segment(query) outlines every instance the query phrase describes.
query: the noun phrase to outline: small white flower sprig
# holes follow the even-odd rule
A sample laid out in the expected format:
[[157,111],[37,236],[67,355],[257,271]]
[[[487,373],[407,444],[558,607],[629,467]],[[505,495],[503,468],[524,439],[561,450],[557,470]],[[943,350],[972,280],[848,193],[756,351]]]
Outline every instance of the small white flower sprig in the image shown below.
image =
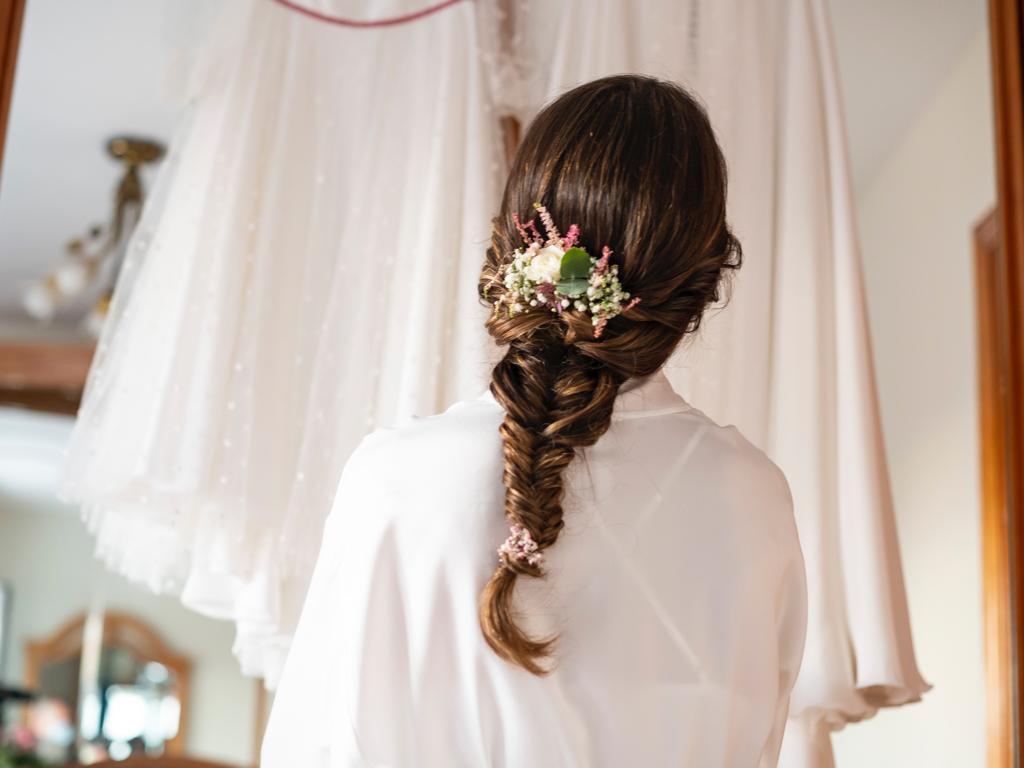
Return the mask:
[[618,266],[609,263],[612,252],[608,246],[603,247],[601,258],[592,257],[583,247],[578,246],[579,228],[574,223],[563,238],[546,208],[539,203],[534,203],[546,234],[545,240],[532,219],[524,226],[517,215],[513,214],[513,221],[527,246],[516,250],[505,270],[503,282],[507,291],[493,304],[496,313],[505,307],[509,317],[533,309],[544,309],[558,314],[571,309],[591,315],[595,338],[599,338],[609,320],[636,305],[640,300],[624,290],[618,278]]
[[525,527],[520,524],[516,523],[511,525],[510,535],[497,551],[500,562],[507,564],[518,562],[525,562],[531,566],[539,566],[543,561],[543,554]]

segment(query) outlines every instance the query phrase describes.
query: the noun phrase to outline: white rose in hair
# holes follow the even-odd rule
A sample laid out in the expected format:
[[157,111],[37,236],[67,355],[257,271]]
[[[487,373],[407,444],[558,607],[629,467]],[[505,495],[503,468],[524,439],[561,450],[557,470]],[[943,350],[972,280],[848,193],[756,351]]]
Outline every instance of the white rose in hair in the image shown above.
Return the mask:
[[564,250],[556,246],[550,245],[540,250],[532,259],[524,271],[527,278],[536,283],[556,283],[560,278],[560,266]]

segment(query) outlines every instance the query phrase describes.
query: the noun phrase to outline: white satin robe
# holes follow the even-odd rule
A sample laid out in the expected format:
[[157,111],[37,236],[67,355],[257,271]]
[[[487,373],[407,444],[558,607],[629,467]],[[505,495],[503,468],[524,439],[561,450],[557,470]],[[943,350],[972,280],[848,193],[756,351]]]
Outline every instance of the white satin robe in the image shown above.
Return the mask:
[[283,672],[263,746],[262,768],[369,766],[673,766],[750,768],[776,765],[792,685],[799,667],[807,622],[804,570],[787,482],[778,468],[733,427],[720,427],[677,395],[663,373],[627,383],[619,395],[610,430],[566,472],[565,529],[546,556],[547,579],[521,579],[515,597],[525,625],[538,635],[559,634],[553,673],[539,678],[498,658],[484,642],[476,619],[479,594],[497,564],[496,549],[509,533],[503,511],[502,456],[498,428],[504,413],[490,394],[454,405],[441,415],[374,432],[361,443],[344,470],[300,623]]

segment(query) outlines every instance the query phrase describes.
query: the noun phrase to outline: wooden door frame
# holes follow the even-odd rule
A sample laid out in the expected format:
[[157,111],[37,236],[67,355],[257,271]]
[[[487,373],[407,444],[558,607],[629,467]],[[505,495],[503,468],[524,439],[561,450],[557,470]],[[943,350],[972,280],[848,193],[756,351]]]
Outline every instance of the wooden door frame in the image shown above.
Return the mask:
[[0,169],[2,169],[6,132],[9,119],[18,51],[25,6],[25,0],[0,0]]
[[1002,283],[997,214],[994,209],[974,230],[974,268],[977,312],[979,412],[980,431],[982,576],[984,620],[988,767],[993,768],[1010,768],[1014,767],[1014,700],[1012,639],[1013,635],[1012,604],[1009,588],[1012,582],[1009,529],[1009,468],[1006,461],[1007,450],[1005,350],[1006,306]]
[[988,724],[988,768],[1020,768],[1024,763],[1024,710],[1020,703],[1024,687],[1024,556],[1024,118],[1024,0],[989,0],[996,159],[997,209],[975,230],[975,274],[977,279],[981,442],[983,575]]

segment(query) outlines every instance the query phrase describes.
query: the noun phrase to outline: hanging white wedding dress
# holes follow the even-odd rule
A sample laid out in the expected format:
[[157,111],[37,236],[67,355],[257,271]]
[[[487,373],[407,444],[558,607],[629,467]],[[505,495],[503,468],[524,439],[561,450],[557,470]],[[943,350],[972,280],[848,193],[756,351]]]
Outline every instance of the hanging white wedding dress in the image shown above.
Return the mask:
[[784,768],[822,768],[832,765],[829,731],[874,714],[878,708],[916,701],[928,688],[917,669],[913,651],[876,395],[835,68],[824,0],[695,0],[644,4],[619,0],[566,0],[539,16],[523,15],[520,32],[535,108],[575,84],[622,71],[645,72],[687,84],[706,101],[730,169],[729,215],[746,254],[727,310],[713,316],[667,369],[678,390],[721,423],[734,423],[784,469],[793,490],[798,527],[808,567],[809,613],[807,648],[791,704],[791,717],[780,765]]
[[[325,519],[342,466],[359,439],[375,426],[437,411],[459,397],[478,393],[489,369],[475,282],[505,172],[495,99],[496,55],[497,24],[489,3],[461,2],[411,23],[364,30],[324,23],[268,0],[229,4],[196,75],[194,102],[154,190],[124,266],[72,439],[63,492],[82,505],[100,554],[112,568],[161,592],[180,593],[186,606],[238,623],[237,652],[245,672],[275,679],[307,588]],[[394,0],[369,4],[337,1],[319,4],[319,10],[361,19],[394,16],[422,5]]]

